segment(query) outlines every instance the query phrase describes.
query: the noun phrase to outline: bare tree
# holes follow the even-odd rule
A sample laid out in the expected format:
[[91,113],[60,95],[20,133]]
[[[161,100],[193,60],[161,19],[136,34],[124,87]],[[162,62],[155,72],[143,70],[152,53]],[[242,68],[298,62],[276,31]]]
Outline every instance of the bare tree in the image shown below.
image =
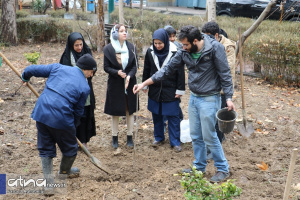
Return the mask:
[[100,52],[102,51],[105,45],[105,37],[104,20],[104,9],[103,4],[104,6],[104,0],[98,0],[97,18],[98,18],[97,22],[97,26],[99,31],[97,31],[97,51]]
[[2,6],[1,25],[1,33],[0,37],[2,42],[13,45],[17,45],[17,35],[16,16],[15,9],[16,5],[15,4],[15,0],[2,0]]
[[205,7],[207,7],[206,11],[208,12],[206,12],[207,16],[207,20],[208,22],[211,21],[216,21],[216,0],[207,0],[207,6]]
[[[242,34],[241,39],[241,44],[242,46],[245,41],[257,28],[266,17],[271,10],[271,9],[275,4],[276,6],[276,0],[271,0],[268,4],[267,6],[256,21],[255,21],[249,29]],[[235,51],[237,57],[239,50],[239,44],[238,44],[240,41],[237,42],[236,53]]]
[[124,24],[124,14],[123,7],[124,3],[123,5],[123,0],[119,0],[119,24]]

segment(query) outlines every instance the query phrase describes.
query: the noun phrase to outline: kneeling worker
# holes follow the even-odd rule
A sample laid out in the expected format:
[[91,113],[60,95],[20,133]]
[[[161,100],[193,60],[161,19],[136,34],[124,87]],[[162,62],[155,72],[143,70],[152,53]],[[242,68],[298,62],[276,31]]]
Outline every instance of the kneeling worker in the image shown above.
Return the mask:
[[26,67],[22,75],[22,79],[24,82],[28,82],[32,76],[48,78],[46,82],[45,88],[38,99],[31,115],[31,117],[35,120],[38,133],[37,145],[42,163],[42,168],[44,176],[50,176],[53,171],[53,157],[56,157],[56,143],[57,143],[62,153],[62,157],[60,167],[59,174],[74,175],[79,175],[79,168],[71,168],[77,155],[78,145],[76,138],[76,127],[84,113],[84,106],[87,98],[90,93],[90,89],[86,78],[92,77],[97,65],[95,61],[91,55],[86,54],[77,61],[76,67],[65,66],[57,63],[46,65],[33,65]]

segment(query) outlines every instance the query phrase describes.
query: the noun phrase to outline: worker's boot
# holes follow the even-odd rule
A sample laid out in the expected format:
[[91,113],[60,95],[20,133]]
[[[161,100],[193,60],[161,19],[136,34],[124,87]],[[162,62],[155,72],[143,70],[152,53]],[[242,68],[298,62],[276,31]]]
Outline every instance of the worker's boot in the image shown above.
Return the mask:
[[79,176],[80,170],[76,167],[71,168],[75,160],[76,156],[68,157],[63,155],[61,161],[59,173],[59,177],[63,179],[65,174],[68,178],[74,178]]
[[112,139],[112,144],[113,148],[117,149],[118,147],[118,136],[113,136]]
[[50,196],[54,194],[54,188],[50,186],[54,183],[53,168],[53,159],[49,157],[41,157],[42,169],[44,177],[46,180],[46,187],[44,189],[44,194],[48,196]]
[[134,145],[133,140],[133,136],[131,135],[127,135],[127,146],[129,147],[133,147]]

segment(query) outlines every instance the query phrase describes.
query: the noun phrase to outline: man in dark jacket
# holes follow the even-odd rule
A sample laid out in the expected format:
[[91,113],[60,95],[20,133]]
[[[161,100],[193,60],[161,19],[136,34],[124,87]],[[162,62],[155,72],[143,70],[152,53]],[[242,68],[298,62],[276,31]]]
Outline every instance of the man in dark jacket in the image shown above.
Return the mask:
[[[179,35],[179,39],[183,45],[183,50],[179,50],[164,68],[156,73],[150,78],[142,83],[134,87],[134,94],[146,86],[165,79],[165,77],[172,76],[176,70],[186,64],[189,71],[188,83],[191,93],[188,110],[189,116],[190,131],[194,152],[195,161],[193,163],[197,170],[204,172],[207,164],[206,158],[207,146],[211,151],[217,172],[210,180],[213,182],[219,182],[224,180],[229,177],[229,166],[224,154],[223,150],[215,129],[216,119],[216,113],[220,108],[220,92],[223,88],[229,110],[234,109],[234,105],[231,99],[233,94],[233,88],[230,70],[223,45],[206,35],[202,35],[198,29],[191,25],[182,27]],[[188,169],[183,172],[190,172],[192,169]]]
[[62,153],[62,157],[59,174],[73,175],[71,174],[79,175],[79,168],[71,168],[76,157],[78,148],[76,137],[76,125],[80,120],[84,113],[84,106],[90,91],[86,78],[92,77],[97,65],[95,61],[91,55],[86,54],[77,61],[77,66],[72,68],[57,63],[46,65],[33,65],[26,67],[22,75],[22,79],[24,82],[28,82],[32,76],[48,78],[44,89],[37,101],[31,116],[36,122],[38,133],[37,145],[42,162],[42,167],[44,176],[47,177],[51,176],[53,167],[53,157],[56,157],[56,143],[57,143]]

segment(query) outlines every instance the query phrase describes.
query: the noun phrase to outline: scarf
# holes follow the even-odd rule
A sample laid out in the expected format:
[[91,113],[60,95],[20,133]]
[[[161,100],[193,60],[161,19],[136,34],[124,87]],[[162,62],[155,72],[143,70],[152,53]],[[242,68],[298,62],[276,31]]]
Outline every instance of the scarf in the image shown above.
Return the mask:
[[[153,34],[153,47],[154,53],[158,58],[160,67],[161,67],[169,53],[169,46],[170,46],[169,42],[169,38],[168,34],[165,29],[159,28],[161,29],[156,30]],[[154,44],[154,40],[157,39],[163,42],[164,44],[164,48],[161,50],[157,50],[157,49]]]
[[[112,37],[112,33],[110,36],[111,43],[116,53],[121,53],[121,57],[122,67],[124,71],[126,67],[127,66],[129,57],[129,53],[126,43],[126,41],[124,41],[122,48],[121,45],[119,41],[120,40],[114,40]],[[112,30],[111,33],[113,30],[112,28]]]
[[[79,58],[83,55],[87,53],[91,55],[92,55],[92,53],[90,49],[86,43],[85,42],[83,37],[81,33],[77,32],[72,32],[68,37],[68,38],[65,50],[60,60],[60,63],[66,65],[70,66],[74,66],[74,61],[76,65],[76,63]],[[79,53],[74,50],[74,44],[76,40],[82,40],[83,44],[83,47],[81,52]]]

